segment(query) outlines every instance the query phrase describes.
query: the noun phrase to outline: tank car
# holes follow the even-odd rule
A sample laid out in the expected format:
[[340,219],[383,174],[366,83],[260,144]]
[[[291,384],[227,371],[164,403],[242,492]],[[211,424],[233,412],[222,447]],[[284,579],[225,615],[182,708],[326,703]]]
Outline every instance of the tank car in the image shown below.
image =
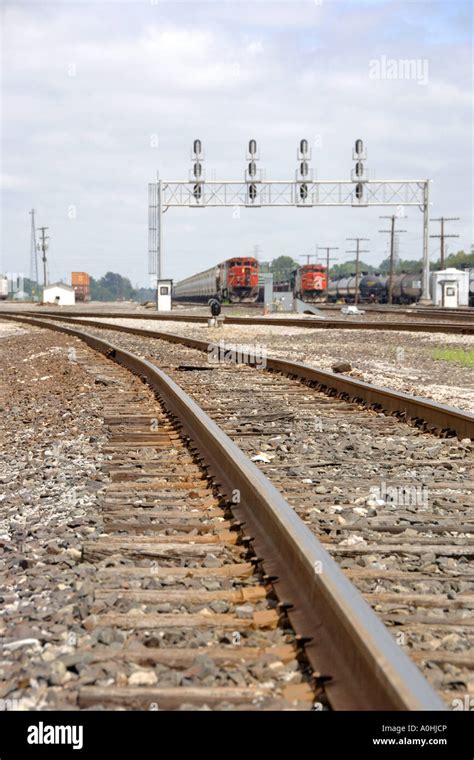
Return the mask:
[[[418,301],[421,296],[422,290],[421,273],[401,273],[403,274],[393,276],[392,284],[392,297],[393,303],[402,304],[409,304]],[[388,295],[389,283],[389,278],[387,278],[387,293]]]
[[363,273],[359,283],[359,292],[361,300],[368,303],[380,303],[385,299],[386,295],[385,278],[377,274],[371,274]]
[[333,302],[337,301],[337,280],[330,280],[328,284],[328,301]]
[[350,278],[346,276],[347,277],[343,277],[337,281],[337,299],[346,302],[348,298],[348,292],[347,288]]

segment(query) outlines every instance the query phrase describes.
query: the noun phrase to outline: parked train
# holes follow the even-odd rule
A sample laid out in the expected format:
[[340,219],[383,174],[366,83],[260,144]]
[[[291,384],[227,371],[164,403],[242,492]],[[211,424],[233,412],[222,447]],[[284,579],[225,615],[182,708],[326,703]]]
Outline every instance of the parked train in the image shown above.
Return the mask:
[[300,299],[306,302],[321,302],[326,300],[327,276],[326,267],[319,264],[307,264],[299,267],[290,273],[290,289],[296,298]]
[[0,275],[0,300],[6,300],[8,296],[9,292],[9,281],[7,277],[3,275]]
[[173,288],[173,299],[185,301],[206,301],[216,294],[222,301],[228,300],[232,303],[249,303],[257,301],[259,292],[258,278],[259,274],[259,262],[253,257],[235,257],[224,261],[209,269],[189,277],[175,284]]
[[[394,275],[392,279],[392,302],[396,304],[408,304],[417,302],[421,296],[422,290],[421,273],[403,273],[398,275]],[[387,303],[389,299],[389,277],[383,275],[362,273],[359,278],[359,288],[358,301],[366,303]],[[329,281],[328,289],[328,298],[330,302],[340,301],[348,303],[355,301],[356,283],[356,275]]]

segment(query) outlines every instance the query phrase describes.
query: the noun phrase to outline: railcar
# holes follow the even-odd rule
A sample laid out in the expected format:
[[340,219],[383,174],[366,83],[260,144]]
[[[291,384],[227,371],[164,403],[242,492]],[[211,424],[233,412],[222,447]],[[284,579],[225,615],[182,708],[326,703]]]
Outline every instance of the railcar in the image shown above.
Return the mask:
[[307,264],[299,267],[292,272],[290,276],[290,288],[293,292],[294,296],[306,302],[321,302],[325,300],[325,296],[327,284],[327,276],[326,269],[323,265],[317,264]]
[[[410,304],[419,300],[422,292],[422,273],[405,273],[393,276],[392,285],[392,297],[393,303],[400,304]],[[387,287],[387,299],[388,301],[389,278],[387,278],[386,289]]]
[[174,300],[207,302],[208,299],[214,296],[218,296],[220,300],[228,300],[232,303],[251,303],[257,300],[259,292],[258,280],[259,272],[259,265],[257,259],[250,257],[236,257],[226,260],[202,272],[198,273],[176,283],[173,289],[173,296]]
[[363,273],[359,285],[360,300],[369,303],[382,303],[386,298],[386,277],[376,274],[369,274]]

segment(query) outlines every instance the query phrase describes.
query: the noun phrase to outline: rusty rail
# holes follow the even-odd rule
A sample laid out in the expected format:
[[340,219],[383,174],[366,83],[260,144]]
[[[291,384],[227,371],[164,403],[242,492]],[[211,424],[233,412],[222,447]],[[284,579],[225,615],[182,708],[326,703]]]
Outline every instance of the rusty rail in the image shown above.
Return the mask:
[[[332,394],[337,394],[364,403],[369,407],[397,415],[403,420],[412,422],[434,432],[455,435],[460,439],[469,438],[474,440],[474,414],[454,407],[385,387],[375,385],[339,374],[314,368],[303,363],[269,357],[265,360],[267,370],[280,372],[317,385],[318,388]],[[48,315],[48,319],[78,324],[149,337],[183,345],[202,351],[207,352],[213,344],[201,340],[164,332],[110,324],[91,320],[86,323],[81,319]],[[250,355],[248,363],[252,365],[252,359]]]
[[240,503],[232,507],[235,514],[245,525],[257,558],[270,578],[296,632],[305,643],[305,652],[314,670],[325,684],[325,689],[333,709],[374,710],[444,710],[445,706],[417,668],[400,648],[374,612],[278,491],[236,445],[180,387],[152,363],[91,334],[68,326],[22,316],[14,320],[60,332],[75,337],[141,377],[153,388],[170,412],[178,418],[183,429],[199,452],[210,465],[209,469],[223,493],[231,501],[236,489],[240,492]]
[[[228,324],[241,325],[264,325],[302,327],[310,329],[334,329],[418,332],[435,332],[453,334],[474,334],[474,321],[466,322],[450,322],[421,321],[405,322],[389,321],[385,322],[355,320],[327,318],[322,319],[254,316],[247,317],[231,316],[224,316],[224,322]],[[14,310],[5,309],[1,314],[29,314],[33,317],[58,318],[62,317],[75,318],[115,318],[138,319],[161,321],[172,321],[207,324],[208,317],[204,315],[196,315],[145,313],[141,314],[125,312],[103,312],[93,311],[80,313],[76,311],[61,310],[60,315],[50,311],[42,311],[37,315],[33,310],[18,312]]]

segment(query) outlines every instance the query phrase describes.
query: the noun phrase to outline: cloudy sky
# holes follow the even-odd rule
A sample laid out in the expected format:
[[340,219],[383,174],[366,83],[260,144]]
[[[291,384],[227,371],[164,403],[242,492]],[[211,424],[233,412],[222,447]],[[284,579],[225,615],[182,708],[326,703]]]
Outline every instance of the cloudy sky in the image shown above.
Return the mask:
[[[27,2],[2,0],[2,144],[1,247],[0,270],[29,274],[30,208],[37,210],[37,224],[50,227],[50,278],[70,280],[70,270],[84,270],[97,277],[112,269],[130,277],[134,284],[147,284],[147,183],[159,174],[164,179],[187,179],[190,166],[190,145],[196,136],[204,142],[206,177],[241,180],[245,166],[245,148],[249,138],[256,138],[267,180],[294,178],[297,141],[305,136],[312,147],[312,164],[318,179],[350,179],[353,139],[362,137],[368,150],[368,169],[374,178],[431,178],[432,216],[460,216],[449,229],[461,238],[448,241],[450,250],[469,249],[472,241],[472,3],[412,0],[408,2],[316,0],[282,2],[223,0],[189,3],[173,0]],[[229,208],[200,210],[170,209],[164,217],[164,275],[179,279],[233,255],[251,254],[256,246],[263,261],[285,253],[296,257],[314,251],[316,244],[339,246],[340,261],[348,259],[346,237],[370,237],[364,259],[374,264],[386,256],[388,236],[379,233],[388,223],[377,218],[391,209],[244,209],[238,220]],[[402,258],[422,256],[422,215],[417,208],[408,208],[399,245]],[[412,78],[387,79],[382,61],[415,60]],[[439,250],[439,240],[429,241],[433,258]],[[379,61],[378,78],[374,78],[374,61]]]

